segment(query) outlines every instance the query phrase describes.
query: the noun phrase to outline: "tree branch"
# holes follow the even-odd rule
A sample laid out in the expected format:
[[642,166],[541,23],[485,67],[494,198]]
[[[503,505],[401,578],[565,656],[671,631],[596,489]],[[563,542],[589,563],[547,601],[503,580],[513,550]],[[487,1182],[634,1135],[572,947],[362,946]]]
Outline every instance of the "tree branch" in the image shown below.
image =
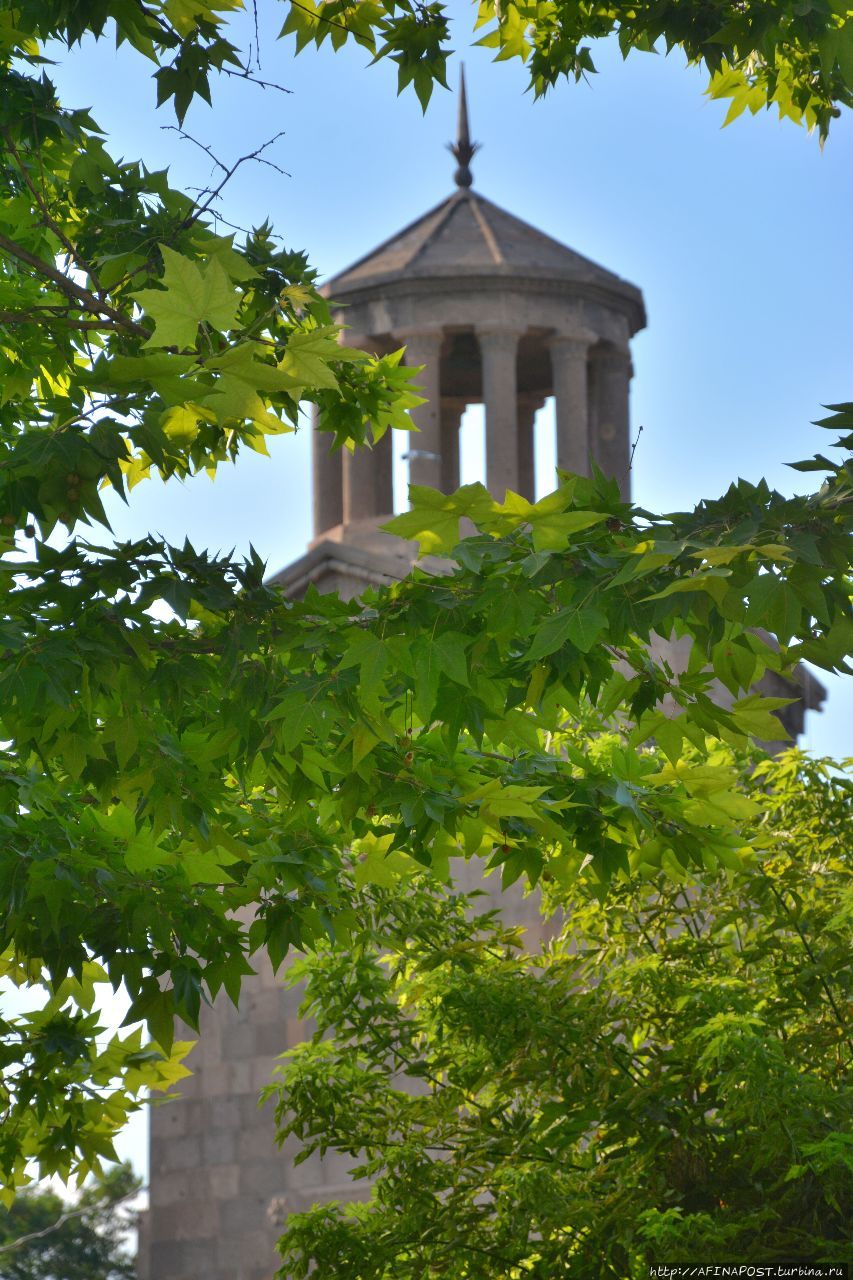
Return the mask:
[[[88,1204],[65,1212],[51,1224],[42,1229],[25,1235],[8,1242],[0,1244],[0,1254],[12,1252],[31,1242],[45,1237],[61,1228],[67,1222],[86,1215],[103,1206]],[[147,1190],[147,1187],[138,1187],[127,1193],[118,1199],[110,1202],[110,1207],[117,1207],[126,1201],[133,1198],[141,1192]]]
[[[40,210],[47,226],[57,237],[69,256],[84,273],[91,279],[99,293],[102,291],[97,275],[91,265],[84,260],[75,246],[52,217],[45,201],[33,182],[7,128],[2,128],[2,134],[7,146],[17,165],[24,182]],[[40,148],[37,153],[41,165]]]
[[[272,168],[281,175],[287,177],[292,176],[280,166],[263,157],[262,153],[266,150],[285,134],[285,130],[280,130],[251,153],[243,155],[229,167],[217,157],[209,146],[201,142],[180,127],[172,125],[163,125],[161,129],[176,132],[183,139],[191,142],[205,152],[224,175],[217,187],[207,189],[207,197],[203,203],[198,203],[196,209],[181,225],[182,230],[188,229],[210,210],[213,203],[241,165],[252,160]],[[200,194],[202,200],[206,193],[203,190]]]
[[58,269],[32,253],[4,235],[0,234],[0,248],[51,281],[68,296],[73,299],[85,310],[94,315],[107,316],[119,327],[136,336],[147,338],[151,335],[146,328],[96,296],[89,290],[79,285]]
[[845,1019],[835,999],[834,994],[825,976],[821,971],[815,954],[795,915],[788,906],[783,896],[763,867],[759,867],[759,871],[766,881],[771,892],[779,905],[786,914],[798,936],[828,1000],[838,1025],[849,1048],[853,1051],[853,1041],[850,1037]]
[[77,319],[67,313],[56,313],[50,308],[33,308],[32,311],[22,312],[18,311],[0,310],[0,323],[15,324],[38,323],[40,317],[35,313],[48,311],[48,316],[42,315],[41,319],[49,319],[55,323],[63,323],[79,330],[102,330],[106,327],[104,320],[87,320]]
[[231,77],[243,79],[264,89],[269,88],[290,95],[293,91],[277,83],[264,80],[253,75],[247,68],[241,71],[222,66],[219,71]]

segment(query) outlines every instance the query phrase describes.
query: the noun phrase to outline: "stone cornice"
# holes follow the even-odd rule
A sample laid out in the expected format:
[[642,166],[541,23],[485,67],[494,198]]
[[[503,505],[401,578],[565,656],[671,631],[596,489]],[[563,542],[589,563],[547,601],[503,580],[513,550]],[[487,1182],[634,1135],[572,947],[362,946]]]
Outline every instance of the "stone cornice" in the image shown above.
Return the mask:
[[611,286],[552,273],[548,275],[516,274],[510,269],[496,271],[487,275],[474,273],[469,275],[460,269],[452,273],[419,276],[412,274],[403,279],[390,275],[372,277],[351,288],[322,288],[321,292],[335,302],[345,303],[349,306],[404,299],[418,300],[451,295],[463,297],[478,293],[487,295],[515,293],[566,298],[575,301],[589,301],[616,312],[627,319],[631,336],[646,326],[647,318],[641,291],[627,282]]

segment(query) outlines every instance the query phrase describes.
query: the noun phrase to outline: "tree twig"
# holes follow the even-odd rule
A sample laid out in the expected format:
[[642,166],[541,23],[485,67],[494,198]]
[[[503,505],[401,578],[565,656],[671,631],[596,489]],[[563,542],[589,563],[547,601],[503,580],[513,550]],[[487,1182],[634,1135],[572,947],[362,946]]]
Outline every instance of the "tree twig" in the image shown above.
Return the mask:
[[834,994],[825,976],[821,971],[815,954],[793,911],[789,908],[783,896],[763,867],[759,867],[759,871],[766,881],[770,890],[777,902],[789,919],[798,936],[828,1000],[838,1025],[849,1048],[853,1051],[853,1041],[850,1037],[845,1019],[835,999]]
[[223,67],[219,70],[228,76],[245,80],[264,89],[272,89],[290,95],[294,91],[277,83],[264,80],[255,76],[247,69],[240,71],[235,70],[231,68]]
[[58,1230],[68,1222],[105,1207],[115,1208],[149,1188],[142,1186],[126,1193],[118,1199],[107,1204],[88,1204],[65,1212],[51,1224],[37,1231],[32,1232],[8,1242],[0,1244],[0,1254],[14,1251],[29,1243],[47,1236]]
[[259,25],[257,0],[252,0],[252,6],[254,23],[255,45],[255,60],[259,71],[261,69],[260,52],[260,46]]
[[629,461],[629,472],[633,467],[634,458],[639,442],[639,441],[644,429],[643,425],[640,425],[636,436],[632,446]]
[[262,153],[285,135],[285,130],[280,130],[255,150],[242,156],[229,167],[219,159],[208,145],[203,143],[179,126],[165,124],[162,129],[176,132],[183,139],[191,142],[205,152],[224,175],[217,187],[207,189],[207,199],[202,203],[198,203],[195,210],[183,223],[181,229],[188,229],[210,210],[213,203],[220,195],[222,191],[241,165],[249,161],[253,161],[267,165],[283,176],[291,177],[290,173],[274,162],[264,157]]
[[[161,131],[172,131],[177,133],[181,139],[192,143],[206,153],[213,162],[214,165],[227,174],[229,172],[228,168],[215,154],[210,146],[202,142],[179,126],[178,125],[161,125]],[[201,195],[210,190],[208,187],[204,189],[199,189]]]

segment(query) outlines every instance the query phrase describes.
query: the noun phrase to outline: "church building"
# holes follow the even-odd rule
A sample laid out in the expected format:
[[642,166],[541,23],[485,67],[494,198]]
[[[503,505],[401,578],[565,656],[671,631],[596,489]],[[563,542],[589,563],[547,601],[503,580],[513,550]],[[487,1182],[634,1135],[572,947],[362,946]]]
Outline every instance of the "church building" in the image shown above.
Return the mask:
[[[632,372],[630,340],[647,322],[641,290],[474,191],[470,164],[477,148],[470,140],[464,82],[460,94],[454,193],[327,283],[325,294],[341,305],[334,318],[346,327],[345,344],[380,354],[406,347],[406,362],[424,368],[418,379],[426,402],[411,413],[419,432],[409,439],[408,470],[411,482],[451,491],[459,486],[460,422],[467,405],[481,402],[485,409],[486,484],[499,500],[507,489],[534,498],[534,416],[549,396],[555,400],[557,465],[586,474],[592,459],[630,495],[629,391]],[[275,1147],[272,1108],[259,1109],[258,1092],[272,1077],[277,1057],[308,1034],[298,1017],[299,993],[285,987],[264,959],[256,976],[246,981],[238,1009],[223,996],[202,1011],[200,1040],[188,1060],[194,1074],[179,1085],[179,1098],[151,1108],[150,1203],[140,1234],[140,1280],[271,1280],[277,1268],[275,1246],[286,1213],[303,1211],[316,1202],[366,1193],[348,1177],[348,1163],[336,1154],[294,1165],[297,1146]],[[370,585],[392,583],[410,572],[413,546],[378,529],[393,514],[391,432],[372,449],[329,452],[329,434],[313,432],[313,538],[307,553],[274,577],[285,593],[298,597],[311,585],[353,598]],[[542,931],[534,901],[517,891],[500,901],[518,922]]]

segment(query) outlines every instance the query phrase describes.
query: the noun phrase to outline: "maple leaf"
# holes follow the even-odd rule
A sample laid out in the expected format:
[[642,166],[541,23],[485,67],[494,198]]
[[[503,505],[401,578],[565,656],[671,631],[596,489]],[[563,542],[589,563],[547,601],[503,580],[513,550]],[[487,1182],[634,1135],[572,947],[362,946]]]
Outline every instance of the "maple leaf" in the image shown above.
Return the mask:
[[285,354],[279,366],[280,370],[290,376],[294,386],[337,390],[338,382],[330,366],[330,361],[363,361],[367,358],[363,352],[341,346],[337,339],[338,329],[334,326],[323,326],[313,330],[296,332],[289,337]]
[[208,369],[218,374],[216,388],[203,402],[215,412],[220,421],[231,419],[249,419],[263,425],[269,430],[280,432],[293,429],[285,426],[269,412],[259,393],[264,392],[286,392],[293,395],[298,385],[294,377],[277,366],[257,359],[256,354],[264,350],[258,343],[242,343],[205,364]]
[[240,299],[240,293],[233,288],[223,267],[215,259],[200,265],[165,246],[160,246],[164,264],[163,289],[142,289],[135,295],[138,303],[155,323],[155,332],[143,345],[182,348],[195,346],[199,323],[204,322],[223,332],[233,326]]

